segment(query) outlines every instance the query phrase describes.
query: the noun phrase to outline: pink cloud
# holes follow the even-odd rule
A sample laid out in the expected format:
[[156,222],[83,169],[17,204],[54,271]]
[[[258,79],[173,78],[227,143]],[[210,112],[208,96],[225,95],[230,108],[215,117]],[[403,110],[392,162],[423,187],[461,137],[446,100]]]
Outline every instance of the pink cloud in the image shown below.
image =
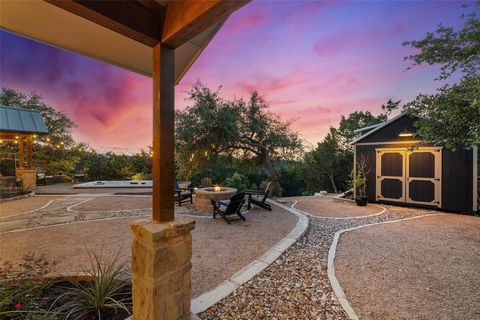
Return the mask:
[[368,48],[374,44],[379,45],[385,40],[389,40],[404,33],[406,27],[400,23],[396,23],[387,29],[381,28],[377,28],[366,31],[360,30],[353,30],[349,29],[345,30],[341,30],[333,34],[318,40],[314,45],[314,50],[317,55],[323,58],[326,58],[345,53],[359,50],[359,48]]

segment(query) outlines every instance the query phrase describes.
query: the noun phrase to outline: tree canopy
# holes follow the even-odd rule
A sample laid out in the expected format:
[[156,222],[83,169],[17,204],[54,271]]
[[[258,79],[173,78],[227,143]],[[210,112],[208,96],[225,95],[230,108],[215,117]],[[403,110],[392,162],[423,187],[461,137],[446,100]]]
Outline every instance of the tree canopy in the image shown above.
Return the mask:
[[405,57],[405,59],[414,61],[414,65],[425,63],[431,65],[439,65],[441,69],[439,79],[447,79],[457,71],[461,73],[461,79],[459,83],[451,85],[446,85],[440,88],[433,94],[420,94],[412,101],[403,106],[404,110],[419,119],[415,124],[418,129],[417,135],[427,142],[443,145],[454,150],[461,145],[468,148],[480,144],[480,21],[478,17],[480,6],[480,0],[473,4],[473,11],[463,16],[464,24],[462,29],[456,31],[451,27],[440,25],[435,32],[430,32],[424,39],[403,42],[405,46],[410,46],[419,49],[418,53]]
[[[365,127],[377,124],[382,122],[387,121],[387,114],[382,114],[375,116],[369,111],[361,112],[363,111],[357,111],[352,113],[351,113],[346,117],[342,115],[341,118],[338,130],[338,132],[343,139],[344,139],[346,143],[350,142],[355,136],[354,131]],[[400,103],[390,100],[385,104],[388,105]],[[381,107],[384,109],[385,105]]]
[[72,130],[76,125],[65,113],[58,111],[53,107],[44,102],[43,97],[35,92],[33,92],[28,96],[22,93],[9,88],[2,88],[0,95],[0,104],[11,107],[21,108],[39,111],[49,131],[49,138],[54,146],[62,142],[65,146],[70,146],[74,144],[74,140],[72,136]]
[[[369,112],[356,111],[350,114],[346,117],[342,115],[338,128],[330,127],[329,132],[323,140],[317,144],[315,149],[306,154],[305,158],[304,173],[306,187],[310,192],[321,191],[317,188],[323,188],[336,193],[340,190],[346,190],[351,187],[350,174],[353,167],[353,150],[349,143],[355,137],[354,130],[383,122],[387,120],[386,114],[382,114],[375,116]],[[400,103],[389,100],[386,105],[394,103]]]
[[268,103],[256,92],[252,92],[248,100],[240,99],[227,100],[220,97],[219,91],[214,91],[198,81],[189,92],[189,100],[192,104],[183,111],[178,111],[176,115],[176,125],[177,157],[179,164],[187,166],[179,170],[192,170],[209,163],[213,163],[220,157],[232,157],[262,160],[270,175],[270,179],[275,183],[279,180],[273,164],[273,160],[295,158],[302,150],[302,143],[297,134],[290,128],[291,122],[283,122],[279,117],[268,110]]
[[462,16],[464,23],[463,28],[457,31],[440,23],[438,27],[434,32],[428,32],[424,39],[418,40],[404,41],[402,45],[412,47],[418,49],[418,53],[404,57],[404,60],[409,60],[414,62],[414,66],[425,63],[431,65],[441,65],[441,72],[438,79],[446,79],[458,70],[465,75],[471,77],[475,77],[479,75],[480,67],[480,21],[477,16],[480,5],[480,1],[468,6],[463,7],[473,7],[473,12]]

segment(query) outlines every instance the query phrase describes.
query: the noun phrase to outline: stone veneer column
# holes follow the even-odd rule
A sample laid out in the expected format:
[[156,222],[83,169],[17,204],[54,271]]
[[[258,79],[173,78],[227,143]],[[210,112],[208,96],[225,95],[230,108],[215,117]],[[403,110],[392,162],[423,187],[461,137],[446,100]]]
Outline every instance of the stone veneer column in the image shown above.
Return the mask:
[[36,190],[36,171],[22,168],[17,168],[16,170],[16,174],[18,178],[22,181],[22,189],[26,191],[32,191]]
[[132,273],[133,319],[138,320],[154,320],[189,319],[190,315],[191,287],[191,274],[192,240],[190,231],[194,229],[196,223],[192,220],[182,219],[177,219],[171,222],[156,224],[145,221],[136,222],[131,225],[134,239],[132,245]]

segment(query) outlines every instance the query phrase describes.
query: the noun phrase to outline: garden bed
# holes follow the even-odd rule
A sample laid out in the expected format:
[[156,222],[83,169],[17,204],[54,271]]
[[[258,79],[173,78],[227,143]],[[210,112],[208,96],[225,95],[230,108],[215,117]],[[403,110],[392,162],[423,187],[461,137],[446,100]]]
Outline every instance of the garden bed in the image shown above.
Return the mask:
[[56,264],[47,260],[44,255],[38,256],[29,253],[23,256],[21,261],[17,264],[7,261],[0,264],[0,318],[7,320],[34,319],[55,320],[70,318],[81,320],[103,319],[118,320],[123,320],[131,314],[132,301],[131,294],[131,284],[125,260],[119,260],[117,255],[105,256],[99,256],[94,253],[90,253],[91,261],[90,271],[79,277],[64,277],[57,275],[51,276]]

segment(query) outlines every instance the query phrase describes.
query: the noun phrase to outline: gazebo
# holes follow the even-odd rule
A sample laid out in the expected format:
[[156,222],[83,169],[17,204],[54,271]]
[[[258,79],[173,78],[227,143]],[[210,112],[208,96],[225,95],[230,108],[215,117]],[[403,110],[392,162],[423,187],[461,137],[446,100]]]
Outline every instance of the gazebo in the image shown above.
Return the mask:
[[21,181],[23,190],[36,190],[36,174],[32,167],[33,142],[37,136],[48,134],[48,130],[42,117],[39,111],[4,106],[0,106],[0,140],[2,145],[5,142],[13,142],[18,145],[18,159],[15,173],[17,180]]
[[152,137],[153,156],[152,160],[153,182],[152,220],[135,223],[131,227],[133,233],[132,254],[132,274],[133,318],[138,320],[161,319],[190,319],[191,256],[193,251],[190,231],[194,228],[194,221],[175,218],[171,187],[174,183],[174,87],[220,28],[231,13],[246,4],[250,0],[187,0],[183,1],[165,0],[97,1],[64,0],[7,1],[0,0],[0,26],[6,30],[142,74],[152,77],[153,93],[152,107],[153,128]]

